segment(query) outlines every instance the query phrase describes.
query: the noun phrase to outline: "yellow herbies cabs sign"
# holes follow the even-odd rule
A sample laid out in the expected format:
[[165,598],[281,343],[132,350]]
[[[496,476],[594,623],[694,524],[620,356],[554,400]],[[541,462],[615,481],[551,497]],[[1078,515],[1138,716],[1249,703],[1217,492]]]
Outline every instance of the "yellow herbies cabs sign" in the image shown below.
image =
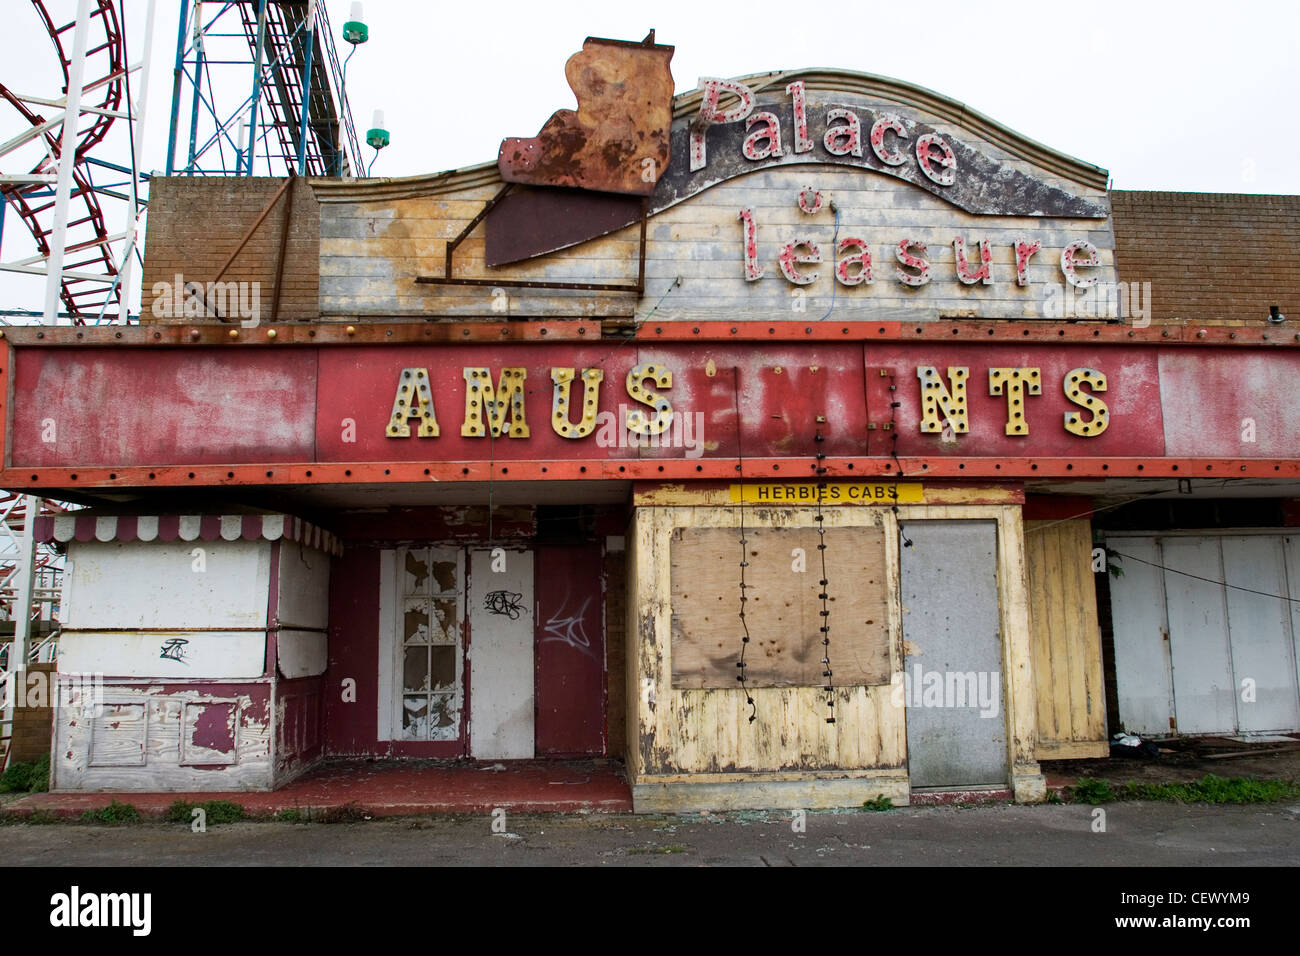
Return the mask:
[[[918,503],[923,500],[923,487],[921,483],[893,483],[850,481],[826,481],[821,497],[822,503],[831,505],[854,504],[877,504]],[[819,496],[818,484],[814,482],[797,483],[770,483],[734,484],[730,485],[730,500],[735,503],[772,504],[816,504]]]

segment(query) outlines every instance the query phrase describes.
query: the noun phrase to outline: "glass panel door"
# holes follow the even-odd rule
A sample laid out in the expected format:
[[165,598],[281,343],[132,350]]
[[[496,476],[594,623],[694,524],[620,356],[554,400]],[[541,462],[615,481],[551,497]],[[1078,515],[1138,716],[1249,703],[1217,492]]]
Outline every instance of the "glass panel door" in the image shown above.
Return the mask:
[[463,697],[463,641],[464,593],[463,554],[459,548],[400,549],[397,556],[401,594],[399,603],[397,679],[400,739],[423,741],[452,741],[459,740]]

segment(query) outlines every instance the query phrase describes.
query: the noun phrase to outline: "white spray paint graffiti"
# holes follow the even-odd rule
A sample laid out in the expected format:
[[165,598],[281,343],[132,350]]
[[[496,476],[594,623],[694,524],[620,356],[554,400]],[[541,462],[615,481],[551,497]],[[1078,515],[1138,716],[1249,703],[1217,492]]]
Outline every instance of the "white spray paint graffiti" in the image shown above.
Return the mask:
[[562,616],[570,600],[567,593],[559,611],[548,620],[544,627],[543,641],[555,641],[563,643],[588,656],[595,656],[589,637],[585,634],[584,617],[591,601],[591,595],[585,599],[575,615]]

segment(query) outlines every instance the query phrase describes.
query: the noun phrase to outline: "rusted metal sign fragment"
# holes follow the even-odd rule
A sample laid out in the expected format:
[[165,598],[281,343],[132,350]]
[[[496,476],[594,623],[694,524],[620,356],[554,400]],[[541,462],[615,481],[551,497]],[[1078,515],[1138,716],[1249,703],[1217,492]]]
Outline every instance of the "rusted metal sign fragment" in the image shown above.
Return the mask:
[[669,164],[672,117],[673,81],[669,66],[674,47],[655,44],[653,31],[640,43],[588,37],[581,50],[566,62],[565,75],[578,100],[578,110],[561,110],[554,113],[535,138],[505,138],[499,151],[498,166],[505,182],[550,186],[561,186],[641,196],[650,195]]
[[487,266],[497,266],[533,257],[540,250],[548,251],[581,243],[595,236],[603,235],[635,222],[640,218],[643,200],[630,196],[578,191],[571,189],[536,187],[516,187],[488,213],[485,256]]

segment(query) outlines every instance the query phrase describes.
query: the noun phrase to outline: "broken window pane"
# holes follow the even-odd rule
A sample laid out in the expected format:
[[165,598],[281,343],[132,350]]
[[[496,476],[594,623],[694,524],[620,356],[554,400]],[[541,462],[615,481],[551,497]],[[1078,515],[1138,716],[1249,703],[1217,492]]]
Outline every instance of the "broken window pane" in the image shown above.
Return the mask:
[[458,643],[459,629],[459,623],[457,617],[458,601],[454,598],[432,601],[433,623],[430,640],[436,643]]
[[431,698],[430,705],[429,720],[436,739],[456,739],[456,717],[453,697],[446,695],[436,695]]
[[429,594],[430,573],[429,568],[429,553],[425,550],[413,550],[406,552],[403,573],[403,594]]
[[454,690],[456,685],[456,666],[458,649],[453,646],[433,646],[429,648],[432,657],[430,687],[434,690]]
[[431,567],[434,586],[434,593],[454,593],[458,590],[456,576],[456,561],[433,561]]
[[423,646],[407,647],[404,653],[403,682],[403,689],[407,692],[425,691],[429,689],[429,673],[428,648]]
[[404,612],[403,625],[403,639],[406,644],[424,644],[430,641],[429,617],[428,605],[423,601],[408,601]]
[[428,699],[424,696],[403,696],[402,730],[404,739],[424,740],[428,738]]

